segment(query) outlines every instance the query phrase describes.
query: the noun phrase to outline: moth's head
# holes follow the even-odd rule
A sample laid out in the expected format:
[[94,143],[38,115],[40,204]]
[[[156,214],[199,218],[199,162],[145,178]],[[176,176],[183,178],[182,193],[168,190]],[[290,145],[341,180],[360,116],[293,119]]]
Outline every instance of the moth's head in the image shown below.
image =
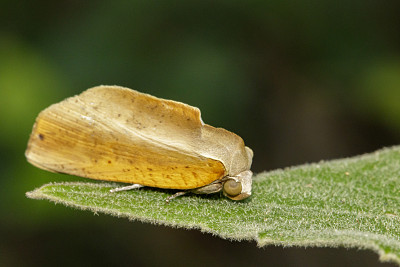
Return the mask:
[[252,177],[253,173],[249,170],[242,172],[235,176],[229,176],[223,185],[223,194],[227,197],[233,200],[241,200],[246,198],[250,196],[251,195]]

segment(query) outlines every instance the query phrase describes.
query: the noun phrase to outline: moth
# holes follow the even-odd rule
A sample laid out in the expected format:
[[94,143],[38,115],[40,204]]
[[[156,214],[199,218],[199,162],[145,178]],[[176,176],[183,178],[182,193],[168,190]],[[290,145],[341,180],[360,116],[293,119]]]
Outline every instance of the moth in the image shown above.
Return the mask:
[[111,192],[127,190],[144,186],[180,190],[167,198],[167,202],[176,197],[189,192],[200,194],[210,194],[222,191],[225,196],[233,200],[241,200],[251,196],[252,177],[251,166],[253,154],[251,149],[245,145],[241,137],[222,128],[216,128],[203,123],[199,109],[180,102],[162,99],[127,88],[116,86],[99,86],[88,89],[79,95],[68,98],[45,109],[38,116],[32,130],[25,154],[28,161],[35,166],[48,171],[74,175],[99,180],[129,183],[129,186],[114,188]]

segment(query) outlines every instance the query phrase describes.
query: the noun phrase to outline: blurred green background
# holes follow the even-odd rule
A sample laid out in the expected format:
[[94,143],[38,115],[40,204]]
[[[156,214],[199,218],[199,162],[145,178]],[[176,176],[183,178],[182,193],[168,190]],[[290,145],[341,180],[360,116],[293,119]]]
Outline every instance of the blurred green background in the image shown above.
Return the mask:
[[255,153],[252,171],[256,172],[316,161],[351,156],[400,143],[400,2],[375,0],[232,1],[18,1],[2,0],[0,4],[0,143],[1,147],[0,206],[0,266],[82,266],[86,265],[155,266],[159,265],[192,266],[214,265],[329,266],[392,266],[378,262],[378,256],[372,252],[341,249],[311,249],[270,247],[259,249],[254,242],[231,242],[198,232],[151,225],[74,210],[47,202],[27,199],[24,193],[47,182],[75,180],[79,178],[45,172],[30,165],[25,161],[24,152],[31,128],[38,113],[51,104],[100,84],[125,86],[160,97],[181,101],[200,108],[205,123],[225,128],[240,135]]

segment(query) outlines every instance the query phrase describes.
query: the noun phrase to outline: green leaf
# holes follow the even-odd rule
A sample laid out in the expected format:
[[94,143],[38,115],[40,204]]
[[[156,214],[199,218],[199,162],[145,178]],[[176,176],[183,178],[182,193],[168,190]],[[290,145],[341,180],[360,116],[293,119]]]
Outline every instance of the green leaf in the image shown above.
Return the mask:
[[256,240],[260,247],[271,244],[287,246],[350,247],[375,250],[383,261],[392,261],[400,264],[400,146],[377,151],[373,153],[352,158],[323,162],[257,174],[254,178],[252,197],[240,202],[231,201],[219,194],[203,196],[197,195],[186,195],[173,200],[170,204],[166,204],[165,199],[176,191],[148,188],[116,193],[109,193],[109,189],[119,185],[113,183],[58,183],[45,185],[27,194],[29,198],[46,199],[69,206],[131,219],[189,229],[194,228],[231,240]]

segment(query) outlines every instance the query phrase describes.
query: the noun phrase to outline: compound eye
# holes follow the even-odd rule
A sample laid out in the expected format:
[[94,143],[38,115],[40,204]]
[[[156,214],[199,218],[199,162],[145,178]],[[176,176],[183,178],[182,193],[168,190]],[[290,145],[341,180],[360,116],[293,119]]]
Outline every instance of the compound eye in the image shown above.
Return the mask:
[[224,192],[230,196],[235,196],[239,195],[242,191],[242,186],[241,182],[236,182],[235,180],[231,179],[230,179],[224,183]]

